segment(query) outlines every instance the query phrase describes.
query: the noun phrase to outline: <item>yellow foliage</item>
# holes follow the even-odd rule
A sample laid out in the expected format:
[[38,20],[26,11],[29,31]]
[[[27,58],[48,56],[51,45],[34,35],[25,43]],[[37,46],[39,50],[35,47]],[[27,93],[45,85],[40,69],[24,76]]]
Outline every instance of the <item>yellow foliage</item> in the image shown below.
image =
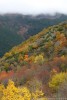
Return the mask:
[[59,34],[62,34],[58,31],[56,34],[56,40],[60,40],[61,39],[61,35]]
[[4,85],[0,84],[0,100],[2,98],[3,94]]
[[49,81],[49,86],[52,90],[56,91],[57,89],[58,91],[59,85],[61,85],[61,82],[62,84],[65,80],[67,73],[61,73],[63,72],[59,73],[53,76],[50,82]]
[[41,55],[36,56],[35,59],[34,63],[37,63],[42,64],[44,62],[44,58],[43,55],[39,54]]
[[44,94],[42,91],[36,90],[35,93],[32,93],[32,96],[34,99],[35,100],[38,98],[43,96]]
[[64,55],[63,55],[60,57],[64,62],[65,60],[66,59]]
[[2,85],[0,85],[0,91],[1,97],[0,95],[0,100],[38,100],[38,99],[43,97],[43,99],[41,100],[46,100],[48,99],[44,98],[44,93],[41,91],[37,90],[33,93],[31,93],[29,89],[26,87],[17,87],[15,86],[13,81],[9,80],[8,84],[6,88]]
[[30,62],[33,62],[35,60],[35,56],[30,56],[29,59]]
[[16,87],[15,86],[13,81],[9,80],[7,88],[6,87],[3,91],[3,95],[2,100],[25,100],[23,98],[19,93],[19,89]]
[[23,56],[20,54],[18,58],[18,61],[21,62],[23,61]]
[[12,55],[10,51],[9,53],[7,53],[3,56],[7,57],[10,57]]

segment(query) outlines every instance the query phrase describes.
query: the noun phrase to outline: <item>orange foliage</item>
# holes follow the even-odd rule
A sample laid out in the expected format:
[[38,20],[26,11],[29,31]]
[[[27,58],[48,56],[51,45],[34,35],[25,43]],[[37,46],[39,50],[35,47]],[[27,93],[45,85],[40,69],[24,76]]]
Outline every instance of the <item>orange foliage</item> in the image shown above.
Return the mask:
[[28,61],[28,55],[25,55],[24,58],[25,61]]

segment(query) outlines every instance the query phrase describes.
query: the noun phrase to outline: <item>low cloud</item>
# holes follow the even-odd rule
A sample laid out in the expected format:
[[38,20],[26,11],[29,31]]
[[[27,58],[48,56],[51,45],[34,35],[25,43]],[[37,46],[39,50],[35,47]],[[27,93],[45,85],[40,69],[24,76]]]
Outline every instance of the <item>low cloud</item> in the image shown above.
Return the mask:
[[49,14],[47,13],[52,14],[53,14],[57,12],[60,13],[67,14],[67,0],[0,0],[0,13],[15,13],[30,14],[34,14],[32,15],[39,14],[43,14],[41,13],[45,14]]

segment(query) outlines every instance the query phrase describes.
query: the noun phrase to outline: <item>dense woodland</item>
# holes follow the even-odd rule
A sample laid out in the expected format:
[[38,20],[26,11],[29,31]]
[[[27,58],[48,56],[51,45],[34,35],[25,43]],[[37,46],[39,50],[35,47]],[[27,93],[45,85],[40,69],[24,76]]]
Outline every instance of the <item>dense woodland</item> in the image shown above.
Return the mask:
[[36,34],[42,30],[42,29],[52,25],[58,24],[60,22],[67,20],[67,16],[62,14],[58,14],[53,17],[54,16],[47,16],[43,15],[35,16],[29,15],[13,14],[3,14],[5,15],[0,15],[0,56],[1,58],[4,54],[5,53],[11,49],[13,47],[28,39],[29,37]]
[[0,96],[1,100],[51,100],[48,98],[53,98],[53,100],[59,100],[60,97],[63,100],[64,100],[63,98],[66,98],[67,98],[67,21],[66,21],[57,25],[51,26],[45,29],[45,27],[42,31],[35,35],[30,37],[29,39],[23,42],[19,45],[12,48],[9,52],[5,53],[3,57],[1,58],[0,59]]

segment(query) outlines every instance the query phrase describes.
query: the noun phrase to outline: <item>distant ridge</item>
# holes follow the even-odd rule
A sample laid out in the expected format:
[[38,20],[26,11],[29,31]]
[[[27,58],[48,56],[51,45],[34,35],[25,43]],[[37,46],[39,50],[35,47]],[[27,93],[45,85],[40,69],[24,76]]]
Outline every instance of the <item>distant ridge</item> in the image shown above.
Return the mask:
[[26,40],[31,36],[35,35],[36,34],[44,28],[44,27],[47,28],[48,26],[55,25],[63,21],[67,20],[67,15],[56,13],[55,15],[51,15],[47,14],[47,15],[42,14],[34,16],[32,15],[26,15],[20,14],[14,13],[16,14],[11,14],[7,13],[9,14],[1,14],[0,17],[0,56],[1,58],[4,54],[5,53],[11,49],[12,47],[17,45]]

